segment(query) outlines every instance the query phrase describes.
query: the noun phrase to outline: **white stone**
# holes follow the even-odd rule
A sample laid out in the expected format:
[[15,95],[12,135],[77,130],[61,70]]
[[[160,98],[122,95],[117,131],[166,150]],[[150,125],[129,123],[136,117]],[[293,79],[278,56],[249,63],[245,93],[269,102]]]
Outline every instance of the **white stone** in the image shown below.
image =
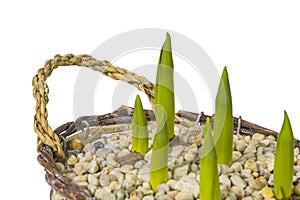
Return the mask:
[[96,160],[92,160],[89,164],[89,167],[88,172],[90,173],[94,173],[98,172],[99,168],[100,169],[98,164]]
[[239,140],[234,144],[236,145],[236,149],[241,152],[242,152],[246,149],[247,145],[247,143],[243,140]]
[[[187,176],[186,177],[182,177],[178,182],[176,182],[174,189],[182,191],[191,192],[192,192],[195,198],[197,198],[199,194],[199,184],[196,180],[191,178]],[[171,187],[170,183],[169,186]]]
[[175,167],[174,170],[173,175],[174,179],[180,179],[182,177],[187,175],[189,167],[187,163],[186,165],[183,165]]
[[185,147],[181,145],[177,145],[179,146],[175,146],[173,147],[171,152],[170,155],[171,158],[175,158],[180,156],[186,147]]
[[190,150],[184,154],[184,158],[187,162],[191,162],[195,160],[196,156],[196,154]]
[[99,184],[99,182],[96,176],[92,174],[89,174],[87,178],[90,185],[98,186]]
[[180,192],[176,195],[175,200],[194,200],[193,194],[189,192],[186,192],[182,191]]
[[245,181],[239,176],[237,175],[233,175],[235,176],[230,177],[230,179],[233,185],[234,185],[241,188],[245,188],[247,185]]
[[220,185],[221,184],[225,186],[225,187],[230,188],[231,186],[231,182],[227,175],[222,174],[219,178]]

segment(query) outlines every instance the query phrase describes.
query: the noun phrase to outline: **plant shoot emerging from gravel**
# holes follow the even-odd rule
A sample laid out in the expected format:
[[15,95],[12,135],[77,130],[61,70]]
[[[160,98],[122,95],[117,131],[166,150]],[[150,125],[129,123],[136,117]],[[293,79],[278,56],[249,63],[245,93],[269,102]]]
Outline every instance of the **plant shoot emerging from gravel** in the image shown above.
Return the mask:
[[168,145],[169,141],[168,138],[166,120],[166,116],[165,111],[163,107],[159,105],[155,105],[155,110],[156,116],[159,115],[160,117],[159,116],[160,121],[156,120],[157,128],[152,147],[152,152],[150,164],[150,183],[154,192],[156,192],[156,187],[159,185],[168,181]]
[[284,111],[284,119],[281,130],[278,137],[276,147],[274,169],[274,191],[276,198],[281,199],[289,199],[291,195],[292,191],[292,185],[294,166],[294,138],[292,129],[288,115],[286,111]]
[[226,66],[223,71],[218,90],[215,102],[215,106],[214,129],[214,140],[216,145],[215,147],[217,156],[217,160],[219,164],[226,164],[230,166],[232,162],[233,141],[234,125],[232,111],[232,100],[228,74]]
[[144,111],[142,103],[139,95],[137,95],[135,101],[134,110],[132,120],[132,152],[137,152],[143,154],[147,153],[148,149],[148,140],[149,134],[147,124],[147,120]]
[[155,113],[157,128],[152,147],[152,153],[150,167],[150,183],[153,189],[156,193],[156,187],[160,184],[166,182],[168,179],[168,149],[169,139],[172,139],[174,136],[174,128],[175,108],[174,97],[173,62],[171,47],[171,41],[170,36],[167,32],[166,38],[161,50],[160,54],[159,63],[157,69],[155,91]]
[[[166,119],[168,135],[168,138],[171,139],[174,137],[174,121],[175,117],[174,82],[173,76],[174,72],[174,68],[172,55],[171,44],[171,39],[169,34],[167,32],[166,37],[166,38],[161,50],[160,54],[159,63],[157,69],[156,77],[155,94],[155,104],[158,104],[162,106],[166,111]],[[160,120],[160,116],[155,115],[158,119],[159,122]]]
[[208,200],[220,200],[221,196],[220,195],[220,189],[218,172],[216,155],[212,134],[210,120],[208,117],[206,120],[205,132],[203,150],[202,148],[200,163],[200,193],[199,198],[201,199]]

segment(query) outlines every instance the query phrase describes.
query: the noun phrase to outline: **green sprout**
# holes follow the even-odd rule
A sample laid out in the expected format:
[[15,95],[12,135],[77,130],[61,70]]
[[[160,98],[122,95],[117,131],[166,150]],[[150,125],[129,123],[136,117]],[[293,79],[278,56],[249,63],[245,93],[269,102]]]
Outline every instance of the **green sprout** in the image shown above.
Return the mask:
[[148,140],[149,134],[147,124],[147,120],[144,111],[142,103],[139,95],[137,95],[135,101],[134,110],[132,120],[132,152],[137,152],[143,154],[147,152],[148,150]]
[[150,166],[150,183],[154,192],[156,192],[156,187],[161,184],[166,182],[168,179],[168,142],[169,144],[168,138],[166,122],[166,116],[165,111],[163,107],[159,105],[155,105],[155,110],[156,116],[160,115],[159,119],[159,122],[156,118],[157,127],[155,136],[153,142],[152,148],[152,152]]
[[162,47],[160,54],[159,63],[157,69],[156,79],[155,94],[155,103],[154,107],[157,127],[156,133],[153,142],[152,149],[152,153],[150,167],[150,183],[152,188],[156,193],[156,187],[160,184],[166,182],[168,179],[168,148],[169,140],[174,137],[174,130],[175,108],[174,97],[173,62],[171,46],[171,41],[170,36],[167,32],[166,39]]
[[218,172],[216,156],[217,157],[214,146],[214,145],[209,117],[206,120],[204,143],[202,149],[200,163],[201,170],[200,171],[200,192],[199,199],[220,200],[221,198]]
[[281,130],[278,137],[276,147],[274,166],[274,190],[275,196],[279,199],[289,199],[291,195],[292,191],[292,185],[294,165],[294,138],[292,129],[288,115],[286,111],[284,111],[284,119]]
[[225,67],[223,71],[218,90],[215,103],[214,129],[214,140],[216,145],[215,147],[217,156],[217,160],[219,164],[226,164],[230,166],[232,162],[232,156],[234,125],[232,113],[232,101],[229,81],[228,76],[227,68]]
[[[168,138],[171,139],[174,137],[174,125],[175,113],[174,90],[174,85],[173,74],[174,68],[172,55],[171,44],[171,39],[169,34],[167,32],[166,37],[166,39],[162,47],[160,54],[159,63],[157,69],[156,79],[155,92],[155,104],[158,104],[162,106],[166,111],[166,119],[168,135]],[[160,116],[155,115],[158,119]],[[159,118],[158,121],[160,120]]]

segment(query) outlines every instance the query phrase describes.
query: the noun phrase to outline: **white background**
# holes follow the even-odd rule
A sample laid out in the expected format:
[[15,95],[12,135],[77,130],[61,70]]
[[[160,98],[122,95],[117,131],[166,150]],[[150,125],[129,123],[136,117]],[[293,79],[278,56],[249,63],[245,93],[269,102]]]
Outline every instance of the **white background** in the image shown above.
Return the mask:
[[[280,131],[283,115],[283,109],[288,111],[294,131],[295,137],[300,138],[300,101],[299,90],[300,80],[299,76],[300,58],[300,33],[299,26],[300,22],[299,1],[210,1],[206,3],[194,1],[151,1],[67,1],[29,1],[10,1],[6,3],[1,2],[0,9],[1,29],[0,33],[1,63],[0,83],[1,89],[0,107],[1,119],[1,198],[21,199],[48,199],[49,188],[44,179],[44,173],[42,168],[36,161],[37,154],[35,150],[36,136],[33,130],[33,119],[35,108],[35,102],[32,96],[31,80],[38,68],[42,67],[45,60],[51,58],[56,54],[75,53],[73,54],[90,53],[100,44],[111,37],[126,31],[141,28],[161,28],[176,31],[190,38],[199,44],[212,59],[220,73],[225,65],[228,66],[234,106],[234,115],[241,115],[245,119],[275,130]],[[57,70],[49,80],[50,93],[49,114],[49,121],[53,128],[65,122],[73,120],[72,102],[74,85],[78,69],[66,67]],[[99,107],[98,114],[106,112],[105,108]],[[202,107],[209,114],[209,108]]]

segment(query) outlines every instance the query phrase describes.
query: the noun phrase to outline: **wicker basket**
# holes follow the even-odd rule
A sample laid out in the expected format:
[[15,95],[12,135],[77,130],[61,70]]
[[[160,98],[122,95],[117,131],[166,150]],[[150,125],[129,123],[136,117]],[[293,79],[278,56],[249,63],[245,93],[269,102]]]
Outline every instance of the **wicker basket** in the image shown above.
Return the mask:
[[[73,134],[82,129],[81,125],[83,120],[88,121],[89,126],[105,126],[113,124],[127,124],[131,123],[131,117],[133,112],[132,108],[124,106],[113,112],[105,115],[95,116],[89,116],[81,117],[74,122],[70,122],[62,125],[53,131],[47,120],[48,114],[46,106],[48,102],[48,96],[49,90],[45,80],[52,74],[50,73],[59,66],[70,66],[74,65],[87,67],[93,70],[98,71],[113,79],[125,81],[143,91],[147,96],[153,106],[154,100],[154,85],[145,78],[132,73],[125,69],[114,66],[106,61],[100,61],[95,59],[89,55],[76,55],[68,54],[63,56],[57,55],[52,59],[46,61],[44,67],[38,70],[37,74],[33,79],[32,83],[33,87],[33,95],[36,100],[36,114],[34,118],[34,129],[38,137],[37,149],[38,153],[38,161],[44,168],[46,172],[46,181],[51,186],[50,199],[54,193],[58,193],[66,199],[71,199],[86,200],[94,198],[88,194],[61,173],[56,164],[57,160],[64,162],[67,148],[66,144],[69,137]],[[260,133],[266,135],[272,135],[277,137],[277,133],[273,131],[238,118],[234,118],[234,124],[235,132],[240,134],[251,135],[254,133]],[[204,124],[205,120],[209,116],[202,114],[183,111],[178,111],[175,117],[175,123],[185,123],[192,124],[196,122]],[[144,110],[148,120],[154,119],[154,113],[150,110]],[[299,141],[295,140],[295,146],[300,147]]]

